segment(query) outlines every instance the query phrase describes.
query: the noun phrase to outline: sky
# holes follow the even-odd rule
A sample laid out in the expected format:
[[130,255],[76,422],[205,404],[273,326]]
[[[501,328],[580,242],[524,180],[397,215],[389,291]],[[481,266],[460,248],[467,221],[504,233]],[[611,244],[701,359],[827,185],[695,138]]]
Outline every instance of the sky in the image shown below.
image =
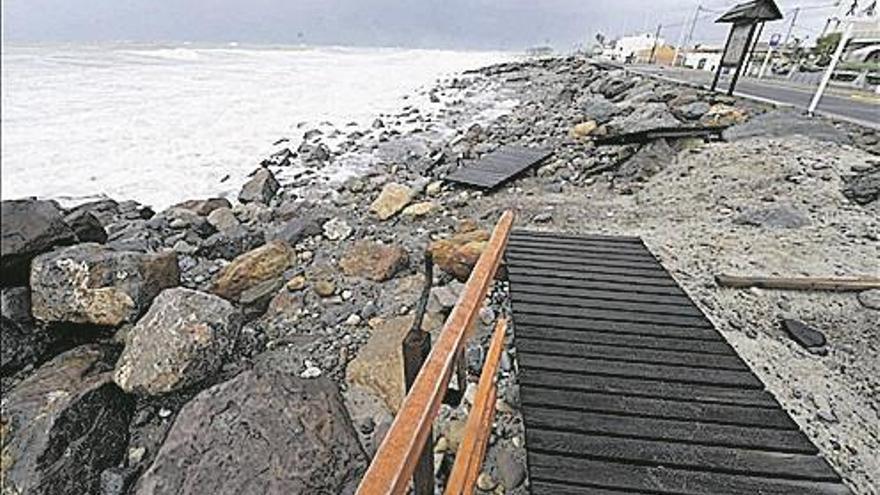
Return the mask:
[[[728,27],[713,24],[714,18],[737,2],[727,0],[460,0],[37,0],[3,0],[3,38],[5,42],[92,42],[107,41],[222,42],[375,46],[397,46],[425,48],[484,49],[518,50],[539,45],[551,45],[555,50],[565,51],[591,41],[599,31],[610,38],[654,30],[662,23],[661,35],[672,44],[678,40],[698,4],[704,7],[696,25],[694,40],[712,44],[723,43]],[[765,39],[775,32],[784,33],[794,7],[802,7],[793,36],[815,38],[828,16],[834,14],[834,0],[783,0],[778,2],[787,19],[765,28]]]

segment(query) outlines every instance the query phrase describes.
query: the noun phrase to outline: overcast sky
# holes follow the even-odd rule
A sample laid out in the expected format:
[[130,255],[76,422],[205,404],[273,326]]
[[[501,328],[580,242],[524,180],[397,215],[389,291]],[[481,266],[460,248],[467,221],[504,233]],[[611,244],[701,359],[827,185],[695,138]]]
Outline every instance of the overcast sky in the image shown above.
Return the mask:
[[[129,0],[3,0],[4,40],[13,42],[56,41],[177,41],[291,43],[481,49],[519,49],[547,43],[559,50],[569,49],[601,32],[611,37],[655,29],[658,23],[664,24],[662,35],[673,44],[678,39],[683,25],[699,3],[709,10],[698,19],[695,41],[722,43],[727,28],[712,24],[719,13],[736,3],[727,0],[523,0]],[[834,8],[819,8],[835,0],[784,0],[778,2],[789,20],[792,7],[803,6],[794,32],[795,36],[814,38]],[[786,25],[784,21],[765,30],[765,39],[771,32],[785,32]]]

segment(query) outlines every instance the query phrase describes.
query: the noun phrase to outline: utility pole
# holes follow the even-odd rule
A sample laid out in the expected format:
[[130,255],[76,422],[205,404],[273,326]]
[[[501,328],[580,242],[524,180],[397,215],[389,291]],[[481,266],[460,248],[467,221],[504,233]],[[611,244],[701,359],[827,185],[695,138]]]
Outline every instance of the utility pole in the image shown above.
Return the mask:
[[853,21],[849,20],[845,29],[841,36],[839,43],[823,76],[808,109],[808,114],[813,115],[832,76],[836,66],[841,57],[843,51],[851,36],[853,27]]
[[662,28],[662,24],[658,24],[654,37],[653,43],[648,62],[649,65],[653,63],[656,50],[658,43],[659,36]]
[[794,7],[792,18],[783,41],[781,46],[785,47],[787,46],[794,27],[800,11],[800,7]]
[[[672,66],[675,66],[678,58],[679,52],[683,47],[686,51],[692,37],[699,14],[702,5],[698,5],[695,9],[692,19],[690,23],[690,27],[687,35],[681,37],[675,49]],[[684,35],[684,30],[687,23],[685,23],[682,28],[682,35]]]

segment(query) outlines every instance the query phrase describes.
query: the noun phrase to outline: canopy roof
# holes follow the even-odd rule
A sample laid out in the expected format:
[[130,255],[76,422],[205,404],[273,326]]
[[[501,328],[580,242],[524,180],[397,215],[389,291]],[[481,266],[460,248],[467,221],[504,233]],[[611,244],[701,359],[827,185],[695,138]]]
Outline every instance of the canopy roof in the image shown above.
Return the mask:
[[714,22],[719,23],[734,23],[746,21],[757,22],[778,20],[784,18],[778,7],[773,0],[754,0],[736,5]]

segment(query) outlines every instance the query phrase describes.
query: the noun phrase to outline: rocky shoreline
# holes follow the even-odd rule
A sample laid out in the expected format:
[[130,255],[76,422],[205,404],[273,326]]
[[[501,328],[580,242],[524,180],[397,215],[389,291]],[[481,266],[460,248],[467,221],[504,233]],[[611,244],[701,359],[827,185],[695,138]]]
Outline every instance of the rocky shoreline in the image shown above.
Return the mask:
[[[857,294],[721,289],[711,281],[721,271],[798,275],[877,275],[880,270],[880,136],[875,131],[801,116],[753,103],[594,66],[575,56],[504,63],[463,74],[423,90],[430,105],[378,117],[370,128],[308,129],[295,150],[283,136],[234,199],[196,199],[159,212],[129,201],[100,200],[65,210],[49,200],[2,201],[2,492],[9,493],[315,493],[352,493],[403,397],[400,340],[410,326],[423,281],[422,258],[429,249],[437,266],[423,328],[434,333],[441,327],[495,221],[506,208],[517,210],[517,226],[560,231],[640,235],[858,493],[872,493],[880,478],[880,357],[877,291]],[[486,493],[526,493],[527,486],[513,337],[509,337],[501,365],[498,410],[479,488]],[[452,465],[494,318],[510,311],[503,281],[492,291],[466,355],[470,383],[458,406],[444,405],[435,426],[434,457],[440,482]],[[505,144],[546,147],[556,154],[536,171],[489,194],[463,189],[442,180],[464,160],[476,158]],[[596,146],[595,136],[689,124],[729,126],[719,143],[699,139],[659,140],[643,145]],[[779,324],[782,319],[799,319],[826,333],[825,355],[809,353],[789,338]],[[334,184],[330,171],[344,163],[362,163],[355,176]]]

